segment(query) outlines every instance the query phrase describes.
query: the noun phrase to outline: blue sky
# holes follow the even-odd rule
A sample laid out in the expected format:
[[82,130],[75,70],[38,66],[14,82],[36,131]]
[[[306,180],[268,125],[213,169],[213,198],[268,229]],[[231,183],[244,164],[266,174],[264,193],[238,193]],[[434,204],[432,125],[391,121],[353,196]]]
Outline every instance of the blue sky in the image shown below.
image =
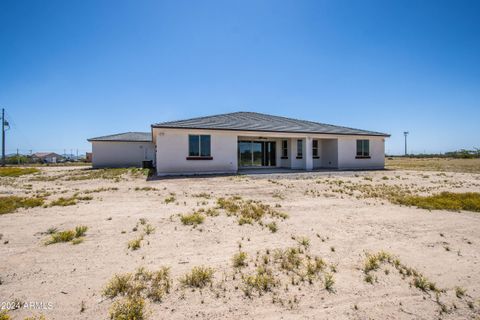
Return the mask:
[[1,0],[0,5],[0,106],[5,107],[12,126],[7,139],[7,151],[37,151],[90,150],[89,137],[127,131],[148,131],[151,123],[235,111],[255,111],[390,133],[392,137],[386,141],[386,151],[392,154],[403,153],[403,130],[410,130],[409,143],[411,152],[442,152],[454,149],[480,147],[480,1],[406,0],[393,1],[343,0],[281,1],[277,0],[161,1],[35,1]]

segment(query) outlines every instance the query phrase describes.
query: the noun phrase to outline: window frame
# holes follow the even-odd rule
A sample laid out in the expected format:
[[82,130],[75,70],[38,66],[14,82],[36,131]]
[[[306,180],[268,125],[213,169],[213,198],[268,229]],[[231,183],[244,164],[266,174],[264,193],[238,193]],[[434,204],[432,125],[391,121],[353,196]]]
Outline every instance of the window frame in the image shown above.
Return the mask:
[[296,142],[297,148],[297,154],[296,159],[303,159],[303,140],[301,139],[297,139],[297,144]]
[[288,159],[288,140],[284,139],[281,143],[281,159]]
[[[212,160],[213,158],[211,155],[211,135],[197,134],[189,134],[188,137],[188,155],[186,159],[189,160]],[[198,140],[198,146],[196,152],[192,153],[191,150],[192,149],[191,140],[195,136]],[[206,141],[203,139],[207,139],[208,137],[208,153],[203,153],[202,146]]]
[[319,156],[318,150],[319,152],[319,140],[315,139],[313,139],[312,142],[312,158],[317,159],[321,158]]
[[370,153],[370,140],[368,139],[357,139],[356,142],[356,159],[369,159],[371,158]]

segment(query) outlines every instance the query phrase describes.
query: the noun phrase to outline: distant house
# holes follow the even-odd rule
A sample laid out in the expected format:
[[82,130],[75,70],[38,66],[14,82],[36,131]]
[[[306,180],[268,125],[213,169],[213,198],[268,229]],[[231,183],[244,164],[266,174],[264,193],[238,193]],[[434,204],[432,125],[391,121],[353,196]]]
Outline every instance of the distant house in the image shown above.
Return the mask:
[[64,158],[60,155],[52,152],[37,152],[32,155],[32,158],[43,163],[56,163]]
[[92,167],[141,166],[143,161],[151,161],[160,175],[219,173],[235,173],[242,169],[257,168],[285,168],[309,170],[322,169],[384,169],[384,143],[389,134],[370,131],[252,112],[236,112],[231,113],[183,120],[159,123],[151,125],[151,132],[131,132],[88,139],[92,144],[93,158]]

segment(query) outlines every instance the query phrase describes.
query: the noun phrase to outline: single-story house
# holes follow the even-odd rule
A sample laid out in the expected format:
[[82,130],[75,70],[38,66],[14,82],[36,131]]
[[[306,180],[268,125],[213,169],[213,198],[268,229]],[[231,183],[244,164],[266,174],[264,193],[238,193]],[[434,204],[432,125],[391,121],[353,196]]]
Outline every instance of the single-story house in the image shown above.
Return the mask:
[[35,160],[45,163],[56,163],[61,160],[63,160],[63,157],[60,155],[56,153],[52,152],[37,152],[33,154],[32,153],[32,158]]
[[94,167],[142,166],[143,161],[152,161],[158,175],[200,174],[215,173],[237,173],[240,169],[257,168],[285,168],[309,170],[322,169],[384,169],[384,143],[389,134],[357,129],[252,112],[236,112],[232,113],[159,123],[151,125],[151,132],[131,132],[89,139],[92,145]]

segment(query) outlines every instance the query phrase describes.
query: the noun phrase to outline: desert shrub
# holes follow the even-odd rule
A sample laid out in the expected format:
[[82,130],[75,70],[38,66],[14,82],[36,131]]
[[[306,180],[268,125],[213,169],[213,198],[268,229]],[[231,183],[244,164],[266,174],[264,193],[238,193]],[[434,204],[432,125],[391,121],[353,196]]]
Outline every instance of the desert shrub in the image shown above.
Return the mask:
[[[423,275],[413,268],[407,266],[401,263],[399,259],[388,253],[384,251],[381,251],[375,254],[368,254],[367,252],[367,257],[365,261],[363,270],[365,274],[364,280],[369,283],[373,283],[376,278],[370,272],[378,270],[382,263],[386,263],[390,264],[396,268],[400,274],[404,277],[412,277],[413,279],[412,283],[414,287],[426,292],[429,291],[433,291],[439,293],[440,291],[436,286],[436,284],[430,281]],[[389,272],[385,272],[385,274],[389,274]]]
[[237,213],[240,208],[240,207],[237,203],[238,198],[234,197],[230,197],[232,198],[224,199],[226,198],[221,198],[217,199],[217,204],[220,209],[223,209],[227,211],[227,213],[228,213],[232,214]]
[[103,290],[102,295],[108,298],[112,299],[118,296],[138,297],[143,296],[152,300],[153,301],[161,301],[165,295],[169,293],[171,288],[172,282],[169,268],[165,267],[161,267],[158,271],[149,271],[143,268],[138,268],[134,274],[128,273],[115,275],[107,284]]
[[244,278],[244,282],[246,286],[246,292],[252,291],[250,289],[254,289],[261,293],[271,291],[273,287],[275,287],[279,282],[275,277],[272,270],[264,267],[258,267],[255,274],[248,276]]
[[371,271],[377,270],[383,262],[390,262],[392,258],[391,254],[388,253],[384,251],[381,251],[376,254],[367,254],[367,257],[364,264],[364,268],[363,269],[365,273],[369,273]]
[[77,245],[83,242],[84,240],[84,238],[82,237],[78,238],[76,238],[71,241],[73,245]]
[[144,228],[144,231],[146,235],[149,235],[155,232],[155,227],[154,227],[150,224],[146,224]]
[[278,227],[276,223],[276,222],[273,221],[273,222],[267,224],[267,226],[272,233],[274,233],[278,231]]
[[82,226],[76,226],[75,229],[75,237],[78,238],[84,236],[86,232],[88,229],[88,227],[84,225],[80,225]]
[[142,320],[146,319],[145,309],[145,300],[140,297],[128,297],[118,301],[114,302],[114,303],[110,309],[109,315],[111,320]]
[[161,269],[155,272],[151,273],[150,282],[150,286],[147,292],[147,297],[155,301],[161,301],[165,295],[169,293],[171,287],[172,281],[170,277],[170,273],[169,268],[163,267]]
[[35,168],[30,168],[10,167],[3,167],[1,168],[0,169],[0,177],[19,177],[19,176],[31,174],[40,172],[41,171]]
[[153,187],[135,187],[136,188],[133,190],[137,191],[154,191],[159,190]]
[[205,211],[205,213],[208,217],[209,216],[215,217],[219,215],[218,209],[217,211],[215,208],[210,208]]
[[333,275],[333,274],[328,273],[324,275],[324,286],[327,291],[333,291],[333,286],[335,282]]
[[297,241],[299,245],[305,247],[303,248],[308,248],[310,246],[310,242],[309,238],[305,237],[300,237]]
[[0,310],[0,320],[11,320],[11,319],[10,315],[9,315],[7,310]]
[[77,195],[75,196],[77,200],[86,201],[92,200],[94,198],[91,196],[79,196]]
[[104,289],[102,294],[107,297],[112,299],[118,296],[125,296],[130,295],[136,291],[131,289],[133,288],[132,283],[131,285],[132,275],[133,274],[128,273],[121,275],[115,275],[109,282]]
[[326,264],[324,260],[318,257],[315,257],[314,261],[308,260],[306,263],[306,273],[309,278],[311,278],[317,275],[319,272],[324,270],[326,266]]
[[452,211],[462,210],[480,212],[480,193],[474,192],[459,193],[443,192],[439,194],[428,196],[407,196],[397,199],[398,203],[403,205],[414,206],[425,209],[434,210],[454,210]]
[[416,277],[415,276],[413,283],[415,287],[421,290],[426,292],[435,288],[435,284],[431,283],[425,276],[421,275],[420,275]]
[[141,169],[131,168],[108,168],[104,169],[85,169],[75,172],[66,179],[68,181],[76,181],[97,179],[101,179],[119,181],[123,178],[124,175],[129,174],[135,177],[145,175],[147,175],[147,171]]
[[217,199],[217,207],[226,211],[227,215],[234,215],[238,217],[238,222],[240,225],[247,224],[252,224],[255,222],[261,223],[262,219],[267,216],[275,218],[280,218],[285,219],[289,216],[276,210],[270,206],[259,201],[248,200],[244,200],[239,197],[231,197],[229,198],[221,198]]
[[66,197],[68,198],[62,197],[61,197],[56,200],[52,201],[49,205],[50,206],[68,206],[75,205],[79,202],[78,201],[77,197],[71,196],[73,197]]
[[103,192],[110,191],[117,191],[120,189],[116,187],[102,187],[100,188],[96,188],[96,189],[81,191],[86,194],[87,194]]
[[195,213],[189,214],[181,215],[181,219],[180,217],[181,222],[185,225],[193,225],[195,226],[204,222],[205,218],[205,216],[198,212],[193,212]]
[[457,298],[461,299],[465,294],[466,293],[466,289],[457,286],[456,288],[455,286],[455,291]]
[[165,204],[168,204],[176,201],[176,197],[175,193],[170,193],[170,195],[166,198],[164,200]]
[[204,192],[200,193],[191,195],[194,197],[201,198],[209,199],[211,198],[210,194],[206,193],[207,192]]
[[45,245],[48,245],[56,243],[65,242],[71,242],[76,245],[84,241],[83,237],[88,229],[88,226],[76,226],[74,230],[69,230],[59,231],[55,228],[51,228],[46,232],[51,231],[50,235],[50,239],[46,240]]
[[30,208],[40,206],[44,204],[44,199],[35,197],[31,197],[29,198],[25,197],[9,196],[4,197],[0,197],[0,215],[3,214],[10,213],[15,211],[19,208]]
[[369,273],[367,274],[366,274],[364,278],[365,282],[372,284],[373,284],[375,280],[375,276]]
[[[252,297],[252,294],[256,292],[260,295],[271,292],[272,298],[274,302],[278,301],[283,305],[281,296],[286,292],[290,291],[290,286],[299,286],[298,290],[304,290],[300,286],[307,283],[312,284],[317,281],[325,285],[328,290],[333,291],[334,278],[327,271],[327,263],[321,258],[310,254],[308,248],[298,247],[292,247],[283,249],[276,249],[272,252],[267,248],[264,253],[257,251],[256,257],[251,264],[245,267],[240,274],[244,285],[242,289],[247,297]],[[253,270],[250,269],[252,265],[257,268]]]
[[75,231],[71,230],[64,230],[66,231],[61,231],[51,234],[51,238],[45,243],[48,245],[61,242],[68,242],[72,241],[75,237]]
[[247,260],[247,253],[245,252],[240,251],[233,256],[233,265],[236,269],[237,268],[243,267],[247,265],[246,258]]
[[201,266],[197,266],[192,269],[189,273],[185,274],[183,278],[180,279],[180,282],[185,286],[200,288],[204,287],[208,284],[212,282],[214,271],[214,269],[207,267]]
[[280,262],[280,266],[281,268],[288,271],[292,271],[297,269],[301,266],[302,262],[302,258],[300,255],[299,249],[295,248],[287,248],[287,249],[283,251],[281,250],[277,250],[274,255],[275,260]]
[[253,223],[253,219],[252,219],[248,217],[240,216],[238,219],[238,224],[241,225],[249,224],[252,225]]
[[141,247],[141,241],[143,240],[143,236],[141,236],[128,242],[128,246],[127,244],[128,249],[131,249],[132,251],[137,250]]

